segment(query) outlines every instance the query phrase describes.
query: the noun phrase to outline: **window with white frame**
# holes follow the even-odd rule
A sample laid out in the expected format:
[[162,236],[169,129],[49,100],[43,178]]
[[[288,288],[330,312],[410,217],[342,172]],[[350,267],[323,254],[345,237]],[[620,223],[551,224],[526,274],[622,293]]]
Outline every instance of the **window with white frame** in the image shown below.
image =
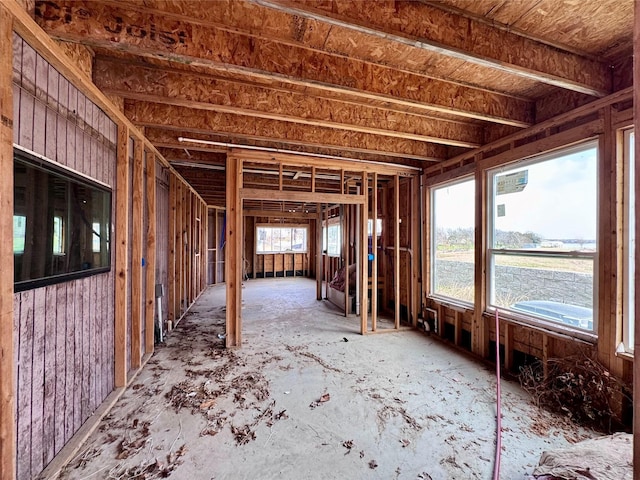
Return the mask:
[[257,225],[256,230],[256,254],[263,254],[286,253],[306,253],[308,248],[307,242],[308,236],[308,227],[305,225]]
[[341,228],[339,221],[334,222],[330,221],[328,225],[323,227],[323,250],[327,255],[336,257],[340,256],[341,252],[342,237]]
[[432,214],[431,259],[431,294],[448,298],[467,303],[474,303],[474,226],[475,182],[473,178],[465,180],[449,183],[431,189]]
[[575,147],[547,154],[493,170],[488,173],[489,198],[488,279],[488,307],[506,309],[526,320],[545,324],[549,328],[562,327],[595,332],[594,299],[594,272],[597,249],[597,143],[589,142]]
[[624,277],[623,336],[623,349],[628,352],[634,352],[635,306],[635,245],[636,241],[635,236],[636,215],[635,206],[635,154],[634,130],[630,129],[623,132],[624,162],[624,243],[625,248],[624,253],[625,262]]

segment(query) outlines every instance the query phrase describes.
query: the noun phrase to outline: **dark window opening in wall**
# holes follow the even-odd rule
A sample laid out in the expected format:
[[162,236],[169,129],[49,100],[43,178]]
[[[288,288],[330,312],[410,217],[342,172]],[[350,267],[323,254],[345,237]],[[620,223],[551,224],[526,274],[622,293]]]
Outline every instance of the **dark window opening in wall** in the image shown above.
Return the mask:
[[13,235],[14,263],[14,288],[16,292],[108,271],[110,267],[111,192],[106,188],[19,150],[14,150],[14,229]]

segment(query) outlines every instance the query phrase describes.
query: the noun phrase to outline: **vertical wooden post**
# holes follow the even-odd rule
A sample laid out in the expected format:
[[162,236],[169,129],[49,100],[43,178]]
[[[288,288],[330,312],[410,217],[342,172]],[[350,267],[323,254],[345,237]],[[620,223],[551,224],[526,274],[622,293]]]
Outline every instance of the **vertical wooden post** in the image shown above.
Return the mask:
[[394,222],[393,230],[394,236],[394,270],[393,274],[394,282],[394,312],[395,328],[399,330],[400,324],[400,220],[399,197],[399,176],[395,174],[394,179],[394,216],[393,214]]
[[378,245],[377,232],[378,204],[377,173],[374,171],[372,182],[372,216],[373,220],[372,237],[372,255],[373,253],[372,268],[371,295],[371,308],[372,330],[373,332],[377,331],[378,277]]
[[[486,308],[486,294],[487,290],[486,283],[486,265],[487,257],[486,253],[487,205],[487,188],[486,175],[482,170],[478,169],[475,175],[475,205],[476,209],[475,216],[475,286],[474,309],[472,324],[472,352],[486,359],[488,346],[487,337],[487,327],[483,315]],[[476,159],[476,165],[480,161],[480,155]]]
[[325,239],[327,247],[327,252],[326,259],[324,267],[324,278],[326,283],[325,290],[325,298],[328,298],[328,293],[329,283],[331,280],[331,275],[330,266],[331,262],[328,253],[328,244],[329,210],[329,205],[325,203],[325,223],[326,227],[325,232]]
[[127,296],[129,240],[128,241],[129,217],[128,199],[129,195],[129,156],[128,151],[129,129],[121,123],[118,127],[117,162],[116,171],[116,226],[115,230],[116,240],[116,256],[115,305],[115,339],[114,343],[115,349],[115,387],[125,387],[127,382]]
[[344,310],[345,317],[352,313],[352,306],[349,301],[349,297],[352,292],[350,292],[349,283],[350,274],[349,273],[349,266],[351,262],[350,253],[350,245],[351,225],[349,211],[351,207],[348,205],[340,205],[341,219],[342,246],[341,250],[344,261],[343,267],[345,268],[344,297],[345,297]]
[[14,298],[13,219],[14,206],[13,163],[13,116],[12,71],[13,46],[12,35],[12,15],[0,4],[0,56],[3,60],[0,64],[0,170],[3,174],[0,184],[0,256],[2,271],[0,278],[0,478],[10,480],[16,478],[16,404],[15,393],[16,389],[14,343],[14,311],[13,304]]
[[175,239],[176,265],[174,309],[175,309],[176,323],[181,317],[184,291],[183,287],[184,267],[184,246],[183,223],[184,225],[183,204],[184,190],[182,181],[176,178],[176,216]]
[[156,269],[156,158],[153,153],[146,152],[147,196],[147,207],[148,229],[146,233],[147,250],[146,265],[146,293],[145,316],[145,330],[146,336],[145,340],[146,354],[154,353],[155,299]]
[[323,256],[322,249],[323,245],[322,238],[322,204],[318,203],[316,206],[317,210],[316,221],[315,242],[316,264],[315,270],[316,272],[316,294],[317,300],[322,300],[323,276]]
[[168,319],[169,324],[168,329],[169,331],[176,320],[176,312],[175,308],[176,300],[176,272],[177,268],[176,261],[176,233],[177,189],[177,178],[173,173],[169,173],[169,204],[168,239],[169,243],[168,248],[169,252],[168,257],[167,291]]
[[361,213],[360,232],[357,233],[360,235],[360,245],[361,251],[360,256],[361,264],[359,265],[361,278],[360,285],[360,303],[361,325],[361,334],[367,333],[368,327],[368,222],[369,200],[368,189],[369,191],[368,173],[363,171],[362,174],[362,194],[364,198],[364,202],[361,206]]
[[503,332],[504,338],[503,342],[504,346],[504,369],[508,372],[512,370],[513,366],[513,325],[508,322],[503,322],[501,326],[501,331]]
[[208,245],[209,213],[209,209],[207,204],[203,200],[202,209],[203,220],[202,227],[202,234],[201,247],[202,261],[201,284],[201,291],[205,289],[207,285],[207,276],[209,257]]
[[[640,161],[640,6],[639,2],[634,2],[634,29],[633,40],[634,50],[634,76],[634,112],[635,138],[635,155],[636,173],[634,181],[636,215],[640,210],[640,177],[638,165]],[[640,359],[634,356],[633,375],[634,404],[633,413],[633,466],[635,479],[640,478],[640,412],[638,408],[640,396]],[[635,321],[634,351],[640,356],[640,295],[636,292],[634,301]],[[640,222],[636,221],[635,228],[636,241],[635,248],[635,270],[634,279],[637,291],[640,284],[640,241]]]
[[421,188],[421,199],[422,215],[421,223],[422,221],[421,243],[422,247],[421,264],[422,279],[421,292],[421,302],[424,301],[426,306],[427,293],[431,287],[431,277],[430,273],[431,263],[431,243],[430,239],[431,233],[431,225],[430,221],[431,215],[431,198],[428,189],[426,187]]
[[185,258],[185,275],[184,279],[185,283],[184,291],[185,291],[184,313],[189,308],[191,301],[191,288],[192,266],[192,228],[193,224],[192,219],[192,193],[187,185],[185,185],[185,201],[184,205],[185,211],[185,246],[184,250]]
[[598,357],[601,362],[613,375],[623,376],[622,360],[614,354],[617,346],[622,339],[618,331],[622,331],[623,279],[623,257],[619,254],[624,236],[622,232],[623,225],[620,221],[623,217],[623,188],[617,184],[623,173],[618,176],[618,168],[623,169],[622,142],[619,146],[616,141],[617,135],[612,124],[612,106],[605,106],[603,112],[604,132],[599,138],[598,161],[598,189],[600,201],[598,205],[599,232],[598,257],[599,261],[594,265],[594,273],[599,279],[597,291],[598,295],[597,309]]
[[388,213],[388,207],[389,187],[387,183],[382,191],[382,203],[384,211],[383,228],[388,233],[383,236],[385,242],[381,246],[382,259],[381,260],[382,273],[384,280],[384,287],[382,291],[382,308],[385,312],[389,307],[389,292],[390,284],[388,280],[389,271],[388,266],[388,251],[384,248],[389,246],[389,239],[393,231],[392,224],[389,220],[389,218],[393,218],[393,215],[389,216]]
[[420,197],[419,176],[415,176],[410,180],[411,196],[410,203],[411,207],[410,211],[411,217],[411,243],[410,248],[412,253],[411,257],[411,289],[409,293],[411,298],[411,323],[413,327],[417,327],[417,320],[422,296],[420,292],[422,291],[420,280],[421,264],[420,231]]
[[138,138],[134,138],[133,190],[133,196],[132,213],[133,217],[132,228],[132,237],[131,298],[131,323],[132,327],[131,350],[131,368],[138,368],[141,364],[141,346],[142,340],[141,336],[142,302],[142,276],[143,208],[143,142]]
[[226,288],[226,347],[241,347],[241,328],[242,324],[241,313],[242,254],[242,201],[240,195],[240,189],[242,185],[242,159],[228,155],[226,169],[227,226],[226,231],[226,257],[225,266]]
[[460,346],[461,340],[461,322],[461,315],[459,311],[455,309],[454,314],[454,343],[456,346]]

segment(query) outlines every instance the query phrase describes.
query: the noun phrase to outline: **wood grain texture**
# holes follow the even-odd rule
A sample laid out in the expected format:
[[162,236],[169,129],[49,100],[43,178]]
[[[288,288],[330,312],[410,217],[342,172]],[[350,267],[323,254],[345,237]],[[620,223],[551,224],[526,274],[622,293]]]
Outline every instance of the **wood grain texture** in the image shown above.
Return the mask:
[[156,218],[157,203],[156,192],[157,187],[156,176],[156,160],[155,155],[151,153],[147,153],[146,158],[146,207],[147,229],[145,237],[146,243],[146,264],[145,268],[146,278],[145,307],[145,331],[146,335],[145,344],[145,354],[153,353],[154,349],[155,292],[157,263],[157,251],[159,248],[156,241]]
[[242,183],[242,159],[230,156],[227,159],[226,173],[227,183],[227,206],[226,243],[225,273],[226,285],[226,347],[240,347],[242,342],[241,294],[242,254],[242,199],[240,195],[240,187]]
[[177,255],[176,251],[177,245],[176,227],[177,217],[177,179],[175,175],[170,174],[169,179],[168,206],[168,259],[167,282],[167,293],[168,305],[167,314],[168,322],[173,323],[176,321],[176,313],[175,309],[176,301],[176,276],[177,268],[176,263]]
[[[13,479],[16,475],[16,418],[17,352],[14,348],[14,341],[17,345],[18,331],[14,332],[14,317],[20,313],[14,311],[13,278],[13,241],[12,237],[13,227],[13,175],[3,175],[0,185],[0,230],[2,238],[0,242],[0,262],[3,266],[3,273],[0,277],[0,478]],[[0,66],[0,171],[9,172],[13,170],[14,107],[13,88],[12,82],[14,76],[13,63],[14,49],[12,19],[3,5],[0,5],[0,57],[4,59]]]
[[367,53],[367,38],[375,37],[394,42],[405,48],[421,49],[443,55],[453,61],[457,60],[478,66],[496,68],[516,78],[528,79],[599,96],[609,93],[611,85],[606,63],[567,52],[507,31],[497,29],[486,23],[440,10],[429,5],[411,2],[395,2],[394,8],[362,8],[359,1],[333,2],[323,5],[311,0],[268,0],[263,3],[293,14],[323,20],[334,27],[324,45],[343,55],[347,51],[339,47],[343,38],[362,44],[368,60],[373,60]]
[[117,176],[116,185],[115,240],[115,268],[116,272],[115,293],[115,387],[124,387],[127,382],[127,354],[126,350],[127,340],[127,301],[129,234],[129,211],[127,207],[129,194],[129,158],[128,151],[129,129],[123,125],[118,125],[118,146],[116,172]]
[[143,143],[135,138],[134,142],[132,208],[132,238],[131,253],[132,257],[131,278],[131,368],[137,369],[141,365],[142,353],[142,300],[146,292],[142,291],[143,227],[143,197],[144,193],[143,176]]
[[279,141],[289,144],[320,146],[328,146],[350,150],[384,154],[430,161],[444,158],[446,151],[445,146],[411,140],[380,136],[352,131],[347,132],[325,127],[312,126],[261,118],[255,118],[204,110],[196,110],[185,107],[154,103],[127,101],[125,103],[125,113],[137,125],[147,127],[159,127],[181,131],[182,135],[191,137],[191,132],[198,134],[223,133],[234,137],[275,141]]
[[195,75],[187,71],[140,67],[129,63],[99,59],[96,63],[96,84],[105,91],[131,100],[160,103],[212,111],[340,129],[438,143],[468,147],[479,147],[482,137],[482,127],[471,123],[455,122],[413,114],[401,113],[380,108],[374,108],[367,105],[341,101],[257,85],[232,81],[211,75]]
[[[83,42],[92,46],[109,48],[115,40],[121,50],[154,58],[164,58],[168,55],[182,62],[235,71],[257,78],[322,88],[328,91],[347,92],[361,98],[404,103],[438,112],[453,113],[460,116],[523,126],[530,124],[531,111],[529,102],[500,94],[451,83],[363,61],[263,39],[257,41],[249,36],[236,34],[227,30],[171,17],[165,14],[154,16],[157,31],[172,32],[172,40],[129,35],[126,25],[119,26],[120,32],[114,35],[105,28],[117,17],[127,19],[127,24],[143,25],[148,15],[127,5],[126,15],[118,11],[118,4],[61,1],[55,4],[41,4],[35,13],[39,23],[50,35],[63,40]],[[72,20],[68,24],[57,12],[64,8]],[[93,32],[90,37],[85,36],[87,31]]]

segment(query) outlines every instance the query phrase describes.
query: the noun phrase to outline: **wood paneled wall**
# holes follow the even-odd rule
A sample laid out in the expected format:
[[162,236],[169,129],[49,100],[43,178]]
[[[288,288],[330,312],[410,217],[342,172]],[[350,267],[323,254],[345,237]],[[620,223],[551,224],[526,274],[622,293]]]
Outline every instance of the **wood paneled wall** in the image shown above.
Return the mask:
[[[156,242],[156,223],[160,223],[159,234],[169,236],[176,225],[166,221],[166,215],[195,226],[198,237],[206,232],[205,206],[202,200],[112,102],[90,82],[85,73],[50,39],[16,3],[0,3],[0,32],[4,39],[5,64],[0,65],[0,159],[8,173],[13,163],[13,144],[112,189],[112,270],[105,273],[14,294],[12,275],[5,275],[10,281],[0,282],[0,300],[3,340],[0,344],[0,478],[10,480],[36,477],[53,478],[128,385],[153,350],[154,289],[157,257],[160,282],[165,271],[185,284],[183,304],[188,307],[204,287],[205,255],[198,251],[185,251],[172,274],[169,267],[170,241]],[[11,240],[13,201],[12,176],[0,184],[2,246],[2,263],[12,264]],[[171,182],[192,206],[174,216],[166,186]],[[140,266],[139,286],[133,286],[130,270]],[[202,248],[203,242],[194,243],[194,231],[189,231],[189,244]],[[156,192],[156,170],[165,188]],[[139,305],[140,316],[132,319],[132,305]],[[129,219],[143,227],[134,234]],[[164,207],[156,208],[156,197]],[[137,195],[137,209],[132,203]]]
[[[114,277],[111,272],[14,294],[14,335],[17,357],[17,478],[31,478],[37,475],[53,458],[92,414],[114,388],[114,297]],[[13,35],[13,105],[17,115],[14,124],[14,143],[108,186],[115,185],[116,125],[92,102],[18,36]]]

